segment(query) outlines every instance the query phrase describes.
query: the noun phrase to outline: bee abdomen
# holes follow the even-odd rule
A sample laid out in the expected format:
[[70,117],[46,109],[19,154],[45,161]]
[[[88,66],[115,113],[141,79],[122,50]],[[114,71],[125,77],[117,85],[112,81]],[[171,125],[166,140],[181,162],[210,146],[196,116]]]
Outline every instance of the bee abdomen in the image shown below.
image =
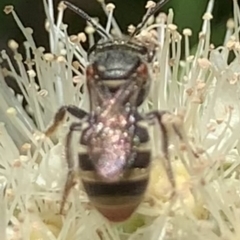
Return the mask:
[[109,182],[102,179],[98,176],[95,170],[92,162],[86,153],[79,154],[79,164],[81,177],[84,188],[91,202],[96,209],[104,216],[109,220],[113,222],[120,222],[125,220],[129,218],[140,204],[143,198],[145,192],[147,188],[149,178],[150,162],[151,155],[149,151],[143,152],[137,152],[135,159],[126,171],[126,173],[119,181]]
[[111,183],[95,180],[97,181],[92,181],[89,179],[83,177],[82,180],[83,185],[92,203],[97,210],[104,216],[109,220],[113,222],[119,222],[124,221],[130,217],[142,201],[145,192],[148,184],[148,175],[140,179],[130,180],[125,180]]

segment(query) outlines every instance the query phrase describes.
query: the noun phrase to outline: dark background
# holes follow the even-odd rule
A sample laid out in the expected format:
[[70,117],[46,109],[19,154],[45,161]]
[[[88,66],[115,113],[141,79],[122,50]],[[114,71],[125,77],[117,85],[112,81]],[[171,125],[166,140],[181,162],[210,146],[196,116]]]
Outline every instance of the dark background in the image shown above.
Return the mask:
[[[45,15],[42,0],[0,0],[0,9],[4,9],[4,5],[14,5],[15,11],[17,12],[25,26],[30,27],[34,29],[34,35],[37,45],[42,45],[46,47],[48,43],[48,39],[44,29],[44,25]],[[166,13],[168,8],[173,8],[175,15],[174,22],[178,24],[179,30],[187,27],[192,29],[194,34],[191,40],[194,45],[197,41],[198,33],[201,28],[202,16],[206,8],[208,0],[171,0],[162,8]],[[145,11],[146,0],[112,0],[107,2],[112,2],[116,5],[115,16],[122,30],[126,31],[128,24],[137,24],[141,19]],[[232,8],[232,0],[215,0],[215,6],[214,11],[212,42],[217,45],[222,42],[225,30],[226,20],[231,16]],[[1,10],[0,17],[0,50],[6,48],[8,39],[14,39],[21,43],[24,39],[23,36],[18,28],[11,15],[5,15]],[[99,4],[94,0],[71,0],[71,2],[75,4],[92,16],[96,16],[100,18],[101,23],[105,23],[106,18]],[[69,26],[69,34],[77,33],[84,29],[85,23],[80,17],[68,10],[65,15],[64,20]],[[54,0],[55,10],[59,2],[59,0]]]

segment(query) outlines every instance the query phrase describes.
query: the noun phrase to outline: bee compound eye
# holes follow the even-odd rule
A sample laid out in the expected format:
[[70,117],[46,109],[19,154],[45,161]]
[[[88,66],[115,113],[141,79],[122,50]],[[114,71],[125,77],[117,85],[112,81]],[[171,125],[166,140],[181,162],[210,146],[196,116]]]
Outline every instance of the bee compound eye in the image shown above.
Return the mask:
[[94,69],[92,65],[89,65],[86,69],[86,74],[87,78],[92,78],[93,77],[95,73]]
[[148,69],[146,64],[145,63],[141,63],[137,69],[137,73],[141,76],[143,77],[144,76],[148,75]]

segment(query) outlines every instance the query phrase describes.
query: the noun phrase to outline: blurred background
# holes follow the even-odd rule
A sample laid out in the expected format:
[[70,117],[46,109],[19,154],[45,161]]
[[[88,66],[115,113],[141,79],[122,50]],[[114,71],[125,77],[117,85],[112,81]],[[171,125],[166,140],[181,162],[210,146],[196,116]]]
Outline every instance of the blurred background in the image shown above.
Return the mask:
[[[47,34],[45,34],[44,23],[45,17],[42,0],[0,0],[0,9],[4,9],[4,5],[13,5],[25,26],[30,27],[34,29],[34,35],[37,45],[42,45],[46,47],[48,46]],[[187,27],[193,29],[193,36],[191,40],[192,44],[197,43],[198,33],[201,27],[202,20],[202,16],[206,8],[208,0],[171,0],[162,8],[166,13],[168,8],[173,8],[175,15],[174,21],[178,26],[180,31]],[[116,5],[115,16],[122,30],[126,31],[128,25],[139,23],[145,11],[145,5],[148,0],[106,0],[107,3],[111,2]],[[232,7],[232,0],[215,0],[214,17],[212,22],[213,24],[213,28],[212,42],[216,45],[221,44],[225,30],[226,20],[231,17]],[[8,39],[14,39],[19,42],[24,41],[24,38],[13,19],[10,15],[5,15],[2,10],[0,13],[0,50],[6,49]],[[106,22],[106,17],[101,8],[99,3],[94,0],[69,0],[73,3],[84,10],[90,15],[99,17],[102,24]],[[68,31],[70,35],[78,32],[84,30],[85,22],[80,17],[70,11],[67,10],[63,21],[69,25]],[[55,10],[60,1],[61,0],[54,0]]]
[[[6,5],[13,5],[18,15],[22,21],[25,27],[31,27],[34,31],[34,36],[37,46],[44,46],[47,52],[48,50],[48,35],[46,34],[44,26],[45,22],[45,14],[43,6],[43,0],[0,0],[0,51],[6,49],[11,58],[12,52],[8,50],[7,43],[9,39],[13,39],[20,43],[20,47],[19,51],[23,53],[24,49],[22,44],[25,40],[15,21],[11,15],[7,15],[2,11]],[[197,42],[199,32],[201,28],[202,20],[202,16],[207,6],[208,0],[171,0],[163,7],[162,11],[167,12],[169,8],[173,9],[175,14],[174,21],[178,26],[180,32],[185,28],[191,28],[193,32],[193,36],[191,38],[191,44],[192,48]],[[115,14],[116,19],[123,32],[126,32],[128,25],[132,24],[137,25],[141,20],[145,12],[145,5],[148,0],[106,0],[106,3],[112,2],[116,5]],[[226,22],[228,18],[232,16],[232,10],[233,0],[215,0],[215,5],[213,13],[214,17],[212,21],[212,38],[211,40],[216,46],[222,43],[226,27]],[[99,3],[95,0],[69,0],[92,16],[99,18],[101,23],[105,26],[106,21],[106,17]],[[68,29],[69,35],[83,31],[86,24],[84,20],[74,13],[69,10],[65,12],[64,18],[64,22],[69,25]],[[7,84],[14,89],[16,93],[21,93],[17,83],[7,76],[6,80]],[[53,0],[55,12],[57,15],[57,6],[61,0]],[[12,61],[15,66],[15,61]]]

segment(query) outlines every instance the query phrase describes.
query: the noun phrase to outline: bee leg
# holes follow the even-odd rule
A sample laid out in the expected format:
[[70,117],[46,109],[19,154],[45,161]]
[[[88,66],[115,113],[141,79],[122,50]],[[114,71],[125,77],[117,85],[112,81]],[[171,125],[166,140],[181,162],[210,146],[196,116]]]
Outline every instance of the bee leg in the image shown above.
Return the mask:
[[162,116],[166,114],[170,114],[166,111],[155,111],[148,114],[147,115],[148,119],[152,120],[153,119],[157,119],[157,121],[161,130],[162,136],[162,146],[161,146],[164,157],[164,164],[163,164],[167,175],[173,190],[172,193],[172,197],[174,197],[176,193],[176,183],[173,172],[168,149],[169,145],[169,141],[168,132],[163,122],[162,121]]
[[63,122],[65,118],[66,114],[67,113],[68,113],[73,116],[79,119],[85,118],[84,117],[88,114],[85,111],[73,105],[69,105],[65,106],[62,106],[57,112],[54,117],[53,122],[47,129],[45,132],[45,135],[49,137],[50,136],[55,133],[58,128]]
[[81,131],[81,129],[82,123],[72,123],[70,127],[69,133],[68,133],[66,138],[65,153],[67,162],[68,170],[67,178],[65,184],[64,188],[63,193],[62,201],[60,207],[60,214],[62,214],[68,196],[72,188],[76,184],[75,179],[75,175],[74,164],[71,147],[71,143],[74,130],[75,131]]
[[63,193],[63,194],[60,207],[60,214],[63,214],[64,207],[66,203],[68,197],[73,186],[74,187],[76,183],[74,180],[75,179],[74,175],[74,171],[73,170],[69,170],[67,176],[67,177],[64,188]]
[[[186,138],[185,134],[179,126],[173,123],[173,129],[176,134],[182,142],[186,144],[187,141]],[[194,151],[188,143],[187,145],[188,149],[192,154],[195,158],[199,158],[199,154]]]

